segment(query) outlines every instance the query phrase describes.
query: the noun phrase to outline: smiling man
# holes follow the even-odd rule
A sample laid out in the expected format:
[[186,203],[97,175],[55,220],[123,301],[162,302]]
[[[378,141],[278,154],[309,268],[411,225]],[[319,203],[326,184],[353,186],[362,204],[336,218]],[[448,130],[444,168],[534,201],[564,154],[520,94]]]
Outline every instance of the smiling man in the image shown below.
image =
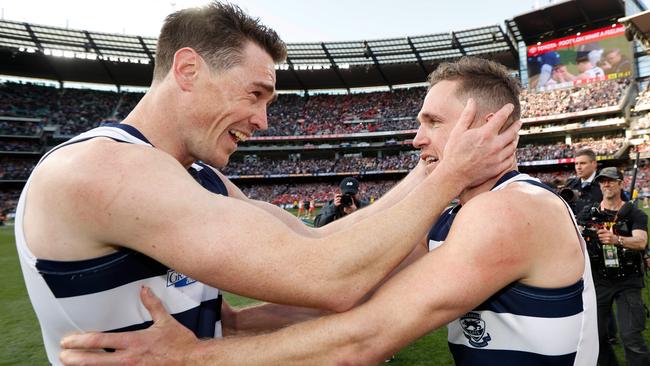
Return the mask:
[[[71,365],[118,364],[127,361],[162,365],[171,354],[179,364],[290,365],[378,364],[412,341],[441,326],[448,325],[450,347],[457,365],[594,365],[597,357],[596,302],[585,246],[568,206],[548,188],[535,179],[516,171],[514,160],[496,176],[482,183],[468,186],[460,192],[460,204],[444,213],[427,234],[419,235],[411,258],[421,257],[390,279],[365,303],[349,311],[298,324],[268,335],[213,341],[199,341],[166,314],[162,305],[147,291],[143,291],[143,300],[157,322],[150,329],[121,335],[89,334],[70,336],[61,341],[66,350],[62,355]],[[507,122],[517,127],[519,108],[517,83],[503,66],[482,59],[464,58],[455,63],[442,63],[430,78],[431,86],[418,117],[420,126],[413,143],[421,152],[421,158],[436,173],[448,163],[458,128],[473,125],[473,130],[482,130],[500,116],[499,107],[507,102],[516,107]],[[118,348],[118,352],[109,355],[78,350],[104,347]],[[476,118],[465,119],[467,107],[477,110]]]
[[[222,301],[219,288],[267,301],[339,311],[352,307],[407,255],[450,200],[465,187],[482,183],[512,163],[517,127],[497,135],[510,112],[504,107],[491,125],[481,130],[468,130],[463,122],[454,134],[455,144],[447,150],[451,157],[429,175],[424,160],[411,174],[373,206],[318,230],[309,228],[287,212],[267,203],[250,200],[216,169],[224,166],[239,144],[258,130],[267,129],[266,107],[275,97],[275,64],[285,59],[287,49],[276,33],[232,5],[215,2],[204,7],[181,10],[166,18],[158,40],[153,82],[147,93],[122,123],[100,127],[80,135],[48,152],[35,168],[24,189],[17,207],[16,242],[27,289],[41,326],[49,361],[57,365],[61,337],[73,331],[118,332],[146,328],[152,323],[138,296],[141,286],[149,287],[187,331],[197,337],[219,337],[222,323],[237,326],[245,315],[265,323],[270,307],[258,307],[244,313],[233,313]],[[474,116],[469,108],[464,119]]]

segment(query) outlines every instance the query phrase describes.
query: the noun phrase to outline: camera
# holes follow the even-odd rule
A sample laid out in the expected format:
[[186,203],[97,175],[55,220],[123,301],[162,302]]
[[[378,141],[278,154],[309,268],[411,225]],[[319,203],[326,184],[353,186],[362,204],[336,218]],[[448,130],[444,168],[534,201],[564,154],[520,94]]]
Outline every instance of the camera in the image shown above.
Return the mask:
[[353,205],[354,201],[353,195],[349,194],[343,194],[341,197],[341,206],[344,207],[349,207]]
[[[632,204],[628,202],[616,213],[610,213],[599,209],[599,204],[595,204],[591,207],[587,206],[577,218],[578,224],[583,227],[582,235],[586,243],[588,255],[592,264],[592,269],[598,272],[607,279],[615,279],[624,278],[631,275],[637,275],[643,272],[641,253],[642,252],[616,246],[612,249],[607,248],[600,242],[597,231],[604,228],[610,230],[619,235],[623,232],[629,231],[626,220],[632,209]],[[612,265],[607,261],[615,257],[616,264]]]
[[568,188],[561,188],[558,193],[567,203],[571,204],[575,202],[579,199],[581,195],[580,191],[574,189]]

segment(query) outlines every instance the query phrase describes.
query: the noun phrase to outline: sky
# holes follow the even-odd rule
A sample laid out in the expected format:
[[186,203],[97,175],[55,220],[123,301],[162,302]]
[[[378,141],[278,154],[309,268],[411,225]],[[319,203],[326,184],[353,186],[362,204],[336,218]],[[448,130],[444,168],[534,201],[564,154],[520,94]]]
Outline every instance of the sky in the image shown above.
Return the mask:
[[[365,40],[440,33],[497,24],[503,26],[504,20],[531,11],[537,6],[548,6],[551,0],[460,0],[454,1],[434,0],[237,0],[231,0],[250,14],[260,18],[264,24],[276,30],[285,42],[301,42]],[[37,0],[0,0],[0,15],[1,19],[94,31],[156,37],[166,15],[178,9],[204,4],[206,0]]]

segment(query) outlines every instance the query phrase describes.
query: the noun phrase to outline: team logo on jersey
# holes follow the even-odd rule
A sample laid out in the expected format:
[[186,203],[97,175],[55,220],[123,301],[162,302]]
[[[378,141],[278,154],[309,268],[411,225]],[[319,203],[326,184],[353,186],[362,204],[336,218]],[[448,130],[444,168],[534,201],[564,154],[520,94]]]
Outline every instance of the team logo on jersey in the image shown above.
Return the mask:
[[486,347],[491,339],[490,334],[485,332],[486,328],[485,321],[481,319],[481,314],[474,312],[469,312],[459,319],[460,325],[463,331],[464,335],[468,340],[470,345],[477,347]]
[[189,285],[197,281],[185,275],[175,271],[176,270],[169,269],[167,273],[167,287],[173,286],[176,287],[181,287]]

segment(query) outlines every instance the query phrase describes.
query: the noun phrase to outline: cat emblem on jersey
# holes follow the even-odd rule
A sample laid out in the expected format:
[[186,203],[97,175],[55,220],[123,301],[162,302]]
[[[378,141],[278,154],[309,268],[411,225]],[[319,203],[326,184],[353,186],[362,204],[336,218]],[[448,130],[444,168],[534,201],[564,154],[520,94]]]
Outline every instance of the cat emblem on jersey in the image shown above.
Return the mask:
[[189,285],[197,281],[185,275],[175,271],[170,268],[167,273],[167,287],[173,286],[176,287],[181,287]]
[[489,334],[485,332],[486,328],[485,321],[481,319],[481,314],[474,312],[469,312],[460,318],[459,321],[465,337],[468,339],[470,345],[480,348],[487,346],[491,338]]

